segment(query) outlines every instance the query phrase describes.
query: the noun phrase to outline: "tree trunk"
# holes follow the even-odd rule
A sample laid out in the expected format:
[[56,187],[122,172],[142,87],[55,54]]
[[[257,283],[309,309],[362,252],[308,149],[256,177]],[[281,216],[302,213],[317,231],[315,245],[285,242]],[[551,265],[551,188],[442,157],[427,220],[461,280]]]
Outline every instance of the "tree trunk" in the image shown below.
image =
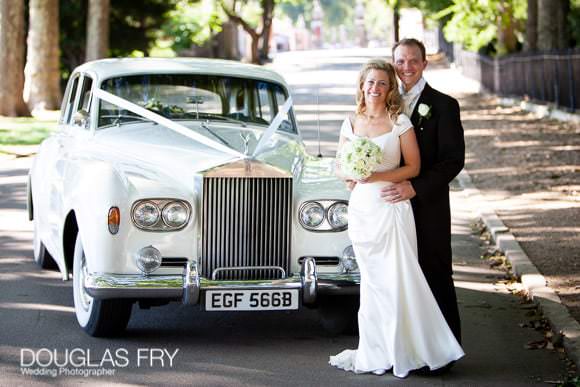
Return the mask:
[[44,110],[58,109],[61,96],[60,91],[59,48],[58,42],[59,34],[58,0],[30,0],[29,6],[30,18],[27,45],[27,60],[25,68],[25,78],[24,99],[31,110],[39,109]]
[[517,39],[514,28],[513,8],[510,1],[503,1],[499,2],[498,7],[498,41],[497,50],[499,55],[504,55],[512,52],[516,50],[517,43]]
[[260,40],[259,36],[255,37],[256,36],[251,36],[251,63],[256,64],[261,64],[260,52],[259,47]]
[[219,53],[218,57],[233,60],[240,60],[238,38],[238,25],[228,20],[222,24],[222,30],[216,37],[219,41]]
[[393,25],[394,37],[394,41],[397,42],[399,41],[399,31],[400,11],[400,2],[399,0],[395,0],[393,7]]
[[260,60],[267,60],[269,53],[269,48],[270,38],[272,27],[272,23],[274,7],[275,5],[274,0],[262,0],[262,6],[263,10],[262,19],[262,25],[263,25],[261,33],[262,46],[260,50]]
[[89,7],[87,19],[86,53],[86,61],[94,60],[106,57],[108,56],[109,42],[109,22],[110,0],[89,0]]
[[557,34],[557,49],[564,49],[568,47],[569,39],[569,24],[567,18],[568,14],[570,11],[570,0],[558,0],[557,11],[557,27],[558,25]]
[[3,55],[0,55],[0,115],[7,116],[29,116],[30,112],[23,99],[24,77],[24,54],[25,48],[24,43],[25,29],[24,10],[24,0],[0,0],[0,51]]
[[524,45],[524,49],[527,51],[533,51],[537,50],[538,28],[538,0],[527,0],[527,10],[526,33],[526,37]]
[[537,40],[538,49],[543,50],[552,50],[557,48],[558,28],[557,21],[558,14],[559,0],[538,0],[538,42]]
[[221,3],[222,8],[227,15],[230,21],[234,22],[233,23],[241,25],[244,30],[250,35],[251,39],[251,62],[255,64],[261,64],[260,57],[259,43],[261,38],[262,34],[257,32],[257,30],[251,27],[250,24],[235,13],[235,1],[233,11],[228,8],[222,1]]

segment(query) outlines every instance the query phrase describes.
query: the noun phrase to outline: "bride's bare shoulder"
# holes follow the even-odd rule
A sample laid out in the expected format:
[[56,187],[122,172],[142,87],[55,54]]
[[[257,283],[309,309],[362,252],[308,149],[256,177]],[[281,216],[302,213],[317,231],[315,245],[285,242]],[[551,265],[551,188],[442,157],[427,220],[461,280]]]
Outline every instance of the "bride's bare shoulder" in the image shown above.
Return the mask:
[[353,128],[364,124],[365,122],[366,124],[366,120],[364,120],[364,116],[360,114],[353,113],[349,115],[349,119],[351,124]]

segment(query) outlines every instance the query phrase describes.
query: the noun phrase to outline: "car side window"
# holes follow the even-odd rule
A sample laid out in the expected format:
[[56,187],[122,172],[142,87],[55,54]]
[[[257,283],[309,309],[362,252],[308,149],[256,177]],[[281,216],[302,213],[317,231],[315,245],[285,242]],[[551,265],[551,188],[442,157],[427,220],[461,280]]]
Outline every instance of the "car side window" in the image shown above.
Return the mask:
[[269,123],[273,119],[272,108],[271,104],[272,100],[269,95],[270,91],[267,83],[263,82],[257,82],[257,89],[258,92],[257,97],[257,106],[258,110],[257,115],[264,120]]
[[61,124],[65,124],[70,123],[73,113],[73,109],[78,87],[80,76],[79,74],[75,74],[71,80],[69,80],[69,86],[66,91],[65,97],[63,99],[63,103],[61,107],[62,112],[60,122]]
[[[276,113],[278,113],[282,108],[287,99],[287,97],[282,88],[276,85],[275,90],[275,101]],[[279,130],[290,133],[295,133],[295,130],[291,120],[290,110],[289,112],[285,114],[281,123],[279,127]]]
[[75,113],[73,113],[72,117],[72,121],[73,125],[87,130],[90,128],[90,109],[92,96],[91,89],[92,91],[93,80],[89,76],[85,75],[82,78],[82,85],[79,92],[78,101],[74,109]]
[[80,103],[79,108],[85,110],[87,113],[90,112],[91,92],[93,82],[92,78],[86,76],[83,78],[83,82],[80,97]]

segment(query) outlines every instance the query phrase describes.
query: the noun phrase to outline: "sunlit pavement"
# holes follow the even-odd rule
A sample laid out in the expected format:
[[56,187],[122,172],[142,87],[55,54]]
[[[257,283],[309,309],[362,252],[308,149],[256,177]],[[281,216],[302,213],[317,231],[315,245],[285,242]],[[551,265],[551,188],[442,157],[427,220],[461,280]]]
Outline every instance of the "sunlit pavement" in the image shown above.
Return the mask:
[[[77,326],[72,307],[72,291],[70,282],[62,282],[57,272],[41,271],[32,262],[31,225],[25,218],[25,181],[31,158],[0,160],[0,342],[0,385],[21,385],[58,383],[64,385],[138,384],[248,386],[348,386],[423,385],[459,386],[541,385],[562,379],[565,369],[557,351],[524,349],[528,343],[544,339],[542,333],[531,328],[522,327],[532,319],[528,305],[522,305],[519,298],[511,294],[501,272],[490,269],[480,258],[479,236],[472,233],[477,203],[470,202],[456,184],[452,185],[454,269],[463,326],[463,345],[467,354],[447,375],[431,377],[412,375],[402,381],[392,376],[356,375],[335,369],[327,365],[328,356],[346,348],[356,347],[357,338],[350,336],[328,337],[319,326],[314,313],[308,310],[292,313],[272,313],[206,314],[176,304],[144,311],[135,309],[125,337],[114,339],[96,339],[86,336]],[[325,155],[333,155],[340,124],[346,113],[354,108],[354,85],[358,69],[367,58],[378,54],[359,50],[285,54],[274,61],[274,67],[289,68],[284,74],[293,87],[298,116],[311,154],[317,152],[316,117],[320,110],[322,150]],[[127,349],[130,359],[128,367],[116,368],[114,376],[84,378],[80,376],[22,376],[20,366],[22,348],[68,350],[76,348],[90,349],[92,358],[100,359],[105,351]],[[140,348],[162,348],[179,351],[172,366],[137,366],[134,353]],[[315,89],[319,89],[319,109],[315,103]]]

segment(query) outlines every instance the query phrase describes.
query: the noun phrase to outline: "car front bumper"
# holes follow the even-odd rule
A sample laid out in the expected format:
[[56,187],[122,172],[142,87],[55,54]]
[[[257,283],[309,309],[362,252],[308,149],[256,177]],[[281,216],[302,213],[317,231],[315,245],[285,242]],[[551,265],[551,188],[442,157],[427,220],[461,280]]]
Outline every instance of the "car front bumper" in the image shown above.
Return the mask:
[[139,299],[152,298],[181,300],[184,304],[191,305],[199,304],[201,299],[200,295],[202,291],[213,290],[285,289],[297,289],[301,290],[303,305],[313,305],[319,295],[359,295],[360,276],[359,272],[349,273],[317,273],[315,262],[313,258],[306,258],[302,263],[301,273],[287,278],[272,280],[229,281],[219,281],[211,280],[201,277],[196,262],[189,262],[184,271],[183,275],[161,275],[157,276],[101,274],[90,274],[86,276],[84,286],[88,294],[97,299],[111,299],[128,298]]

